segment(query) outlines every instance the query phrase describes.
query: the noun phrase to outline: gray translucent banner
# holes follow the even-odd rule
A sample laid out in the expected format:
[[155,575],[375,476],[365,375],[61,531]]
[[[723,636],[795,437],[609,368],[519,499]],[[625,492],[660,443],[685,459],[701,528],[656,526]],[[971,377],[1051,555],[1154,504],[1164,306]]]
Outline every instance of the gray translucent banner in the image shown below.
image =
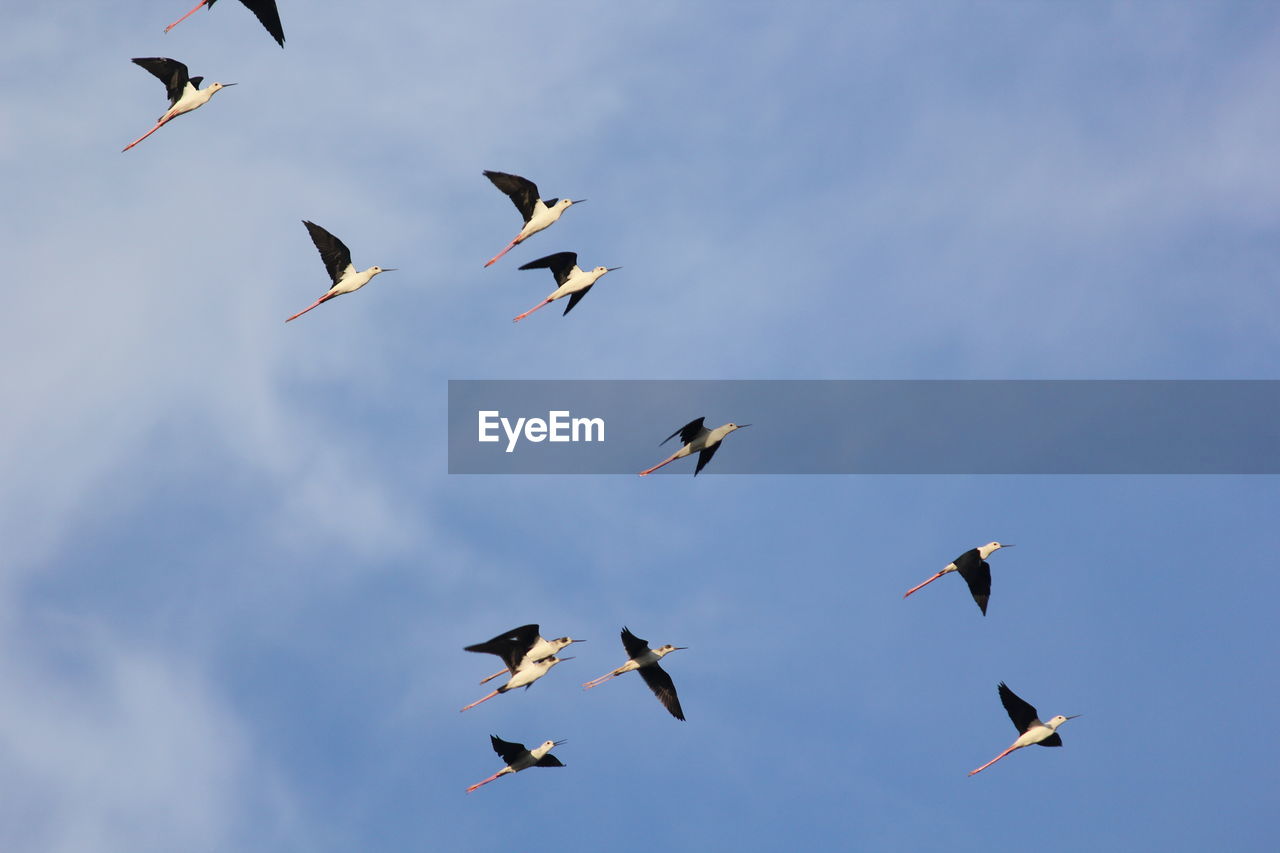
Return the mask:
[[[659,448],[659,442],[689,421],[705,416],[708,428],[734,421],[753,425],[730,435],[701,474],[1280,474],[1280,381],[1074,381],[654,380],[544,381],[451,380],[448,393],[450,474],[634,474],[665,459],[680,446],[679,436]],[[658,474],[692,474],[696,456],[668,464]]]

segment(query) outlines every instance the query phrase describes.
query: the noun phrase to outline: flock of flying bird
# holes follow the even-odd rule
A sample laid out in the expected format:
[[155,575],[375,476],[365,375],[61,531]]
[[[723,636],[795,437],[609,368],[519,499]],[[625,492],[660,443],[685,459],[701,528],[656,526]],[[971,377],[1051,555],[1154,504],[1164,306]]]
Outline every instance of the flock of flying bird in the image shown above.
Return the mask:
[[[504,684],[460,710],[466,711],[510,690],[531,685],[568,657],[557,657],[559,651],[578,641],[566,636],[551,641],[541,637],[538,624],[527,624],[465,649],[470,652],[495,654],[502,660],[505,668],[481,680],[482,685],[505,674],[510,676]],[[198,109],[231,84],[214,82],[200,89],[204,77],[191,77],[185,64],[170,58],[154,57],[131,60],[165,84],[170,106],[151,129],[122,149],[130,150],[173,119]],[[535,183],[517,175],[486,170],[482,174],[511,199],[524,220],[521,230],[501,251],[483,265],[488,268],[516,246],[555,223],[569,207],[586,199],[542,199]],[[667,654],[685,648],[667,644],[655,649],[624,626],[620,637],[629,660],[615,669],[582,685],[587,690],[635,670],[671,715],[682,722],[685,718],[673,681],[659,663]],[[351,252],[341,240],[312,221],[303,221],[332,281],[330,288],[309,306],[285,320],[289,322],[337,296],[357,291],[378,275],[395,269],[374,266],[358,272],[351,261]],[[564,312],[566,316],[604,274],[620,268],[599,266],[585,272],[578,266],[575,252],[558,252],[521,265],[520,270],[549,269],[555,278],[556,289],[531,309],[513,318],[516,323],[550,303],[569,296]],[[999,698],[1019,734],[1014,742],[994,758],[968,773],[973,776],[1020,748],[1033,745],[1052,747],[1063,745],[1057,728],[1079,715],[1056,716],[1043,723],[1035,709],[1002,682],[998,686]],[[707,465],[728,434],[751,425],[730,423],[708,430],[701,416],[672,433],[661,445],[678,436],[682,446],[666,459],[639,473],[643,477],[672,462],[698,453],[694,477]],[[906,592],[904,599],[948,573],[960,573],[984,616],[990,595],[991,575],[987,557],[1008,545],[992,542],[965,552],[934,575]],[[546,741],[533,749],[490,735],[492,748],[506,764],[501,770],[466,789],[469,793],[500,777],[532,767],[564,767],[549,751],[566,741]],[[275,0],[241,0],[281,47],[285,46],[283,30]],[[166,33],[200,9],[213,6],[216,0],[203,0],[166,29]]]

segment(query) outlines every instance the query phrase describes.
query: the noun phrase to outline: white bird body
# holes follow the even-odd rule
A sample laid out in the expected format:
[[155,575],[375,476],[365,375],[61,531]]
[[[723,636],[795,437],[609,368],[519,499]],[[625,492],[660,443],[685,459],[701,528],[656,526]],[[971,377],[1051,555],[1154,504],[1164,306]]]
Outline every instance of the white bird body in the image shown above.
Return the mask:
[[533,213],[529,220],[525,223],[515,241],[517,244],[555,223],[566,210],[576,202],[568,198],[558,200],[549,208],[540,198],[535,202]]
[[528,624],[508,631],[485,642],[464,647],[465,651],[497,655],[506,664],[503,669],[481,680],[482,685],[506,673],[515,673],[531,664],[552,656],[572,643],[581,641],[567,636],[549,640],[541,637],[538,624]]
[[219,91],[225,87],[223,83],[213,82],[201,90],[188,81],[179,100],[162,116],[156,120],[162,122],[167,121],[194,110],[204,105]]
[[704,418],[698,418],[675,432],[660,444],[664,444],[678,434],[684,443],[682,447],[666,459],[652,467],[640,472],[639,476],[645,476],[673,461],[686,457],[696,452],[701,454],[694,473],[695,477],[710,460],[725,437],[736,430],[750,426],[750,424],[739,425],[734,423],[728,423],[712,429],[707,429],[703,424]]
[[511,676],[506,683],[480,699],[463,707],[460,711],[466,711],[498,695],[520,687],[527,687],[547,674],[553,666],[561,662],[573,658],[560,658],[553,656],[522,664]]

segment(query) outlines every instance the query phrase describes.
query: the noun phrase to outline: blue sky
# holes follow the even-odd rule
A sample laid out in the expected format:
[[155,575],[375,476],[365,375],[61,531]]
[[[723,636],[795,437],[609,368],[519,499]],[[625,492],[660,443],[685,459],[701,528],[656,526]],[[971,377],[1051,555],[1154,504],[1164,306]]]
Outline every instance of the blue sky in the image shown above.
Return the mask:
[[[714,477],[458,477],[445,474],[446,380],[475,378],[1276,378],[1280,14],[1271,4],[829,3],[804,4],[370,3],[327,9],[281,0],[287,47],[282,52],[238,3],[222,3],[162,35],[188,1],[29,6],[5,14],[0,147],[6,199],[0,236],[13,281],[1,316],[0,569],[0,848],[27,851],[273,851],[783,849],[813,845],[885,850],[1272,849],[1278,748],[1256,729],[1275,704],[1275,477]],[[460,648],[529,621],[589,641],[538,685],[459,715],[492,665]],[[668,659],[689,722],[672,721],[634,675],[584,694],[578,685],[623,662],[622,625],[651,641],[690,646]],[[516,211],[479,173],[489,168],[530,176],[546,194],[591,200],[487,270],[480,265],[517,232]],[[241,84],[121,155],[164,108],[162,88],[129,57],[177,57],[207,79]],[[518,264],[561,249],[618,270],[566,318],[548,309],[513,327],[550,284]],[[283,321],[326,288],[303,218],[346,240],[357,264],[401,268],[285,327]],[[964,776],[1014,739],[995,692],[1001,679],[1046,714],[1084,714],[1063,729],[1064,750],[1023,750],[971,780]],[[1019,546],[993,556],[994,590],[985,620],[954,577],[901,602],[901,593],[969,548],[996,538]],[[531,770],[466,797],[462,789],[498,769],[488,734],[528,743],[564,738],[564,770]]]

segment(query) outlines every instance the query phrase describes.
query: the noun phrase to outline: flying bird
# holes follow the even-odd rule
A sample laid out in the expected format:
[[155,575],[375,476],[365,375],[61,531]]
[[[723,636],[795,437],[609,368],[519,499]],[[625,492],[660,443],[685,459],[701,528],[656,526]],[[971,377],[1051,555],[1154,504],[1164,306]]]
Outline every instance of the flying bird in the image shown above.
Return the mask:
[[149,58],[132,58],[133,62],[148,71],[164,83],[171,107],[159,118],[153,128],[121,150],[128,151],[171,120],[201,107],[223,88],[237,84],[213,82],[202,90],[198,88],[204,77],[189,77],[187,65],[170,58],[153,57]]
[[975,601],[985,616],[991,588],[990,566],[985,560],[997,550],[1014,546],[993,541],[985,545],[967,551],[930,578],[905,592],[903,599],[948,573],[958,572],[967,584]]
[[480,681],[481,685],[508,672],[513,674],[521,667],[554,655],[562,649],[573,643],[583,641],[573,639],[567,636],[552,640],[546,640],[540,636],[540,628],[538,624],[529,624],[511,630],[482,643],[467,646],[463,649],[470,652],[494,654],[504,662],[506,668],[495,673]]
[[537,186],[526,178],[506,173],[486,170],[482,173],[500,190],[509,197],[523,218],[524,224],[520,232],[505,248],[486,263],[485,267],[492,265],[512,248],[534,234],[548,227],[559,219],[563,212],[574,204],[583,203],[585,199],[574,200],[553,198],[545,201],[540,198]]
[[549,754],[551,749],[568,741],[562,740],[544,742],[533,750],[526,749],[523,744],[505,741],[491,734],[492,747],[499,757],[507,763],[504,768],[487,778],[467,788],[465,792],[470,793],[488,783],[504,775],[517,772],[532,767],[561,767],[566,766],[554,756]]
[[[241,0],[242,4],[250,10],[283,49],[285,39],[281,22],[275,0]],[[202,7],[207,6],[211,9],[216,0],[202,0],[181,18],[166,27],[163,32],[167,33]]]
[[321,256],[332,282],[330,289],[312,304],[296,314],[286,319],[286,323],[295,319],[327,301],[340,295],[353,292],[364,286],[378,274],[397,269],[374,266],[358,273],[352,264],[350,250],[342,241],[321,227],[312,222],[303,220],[303,223]]
[[573,252],[559,252],[524,264],[518,269],[523,270],[542,268],[550,268],[559,287],[535,307],[515,317],[513,322],[518,322],[551,302],[566,296],[571,296],[562,315],[567,315],[603,275],[620,267],[609,268],[598,266],[589,271],[582,271],[577,264],[577,254]]
[[553,655],[536,661],[525,663],[513,672],[507,683],[499,687],[482,698],[463,707],[459,711],[466,711],[498,695],[520,687],[528,688],[533,683],[548,673],[552,667],[565,660],[572,660],[572,657],[560,658]]
[[699,417],[674,432],[660,443],[659,447],[678,435],[683,446],[668,458],[646,470],[639,472],[639,476],[645,476],[675,460],[688,456],[695,452],[700,454],[694,473],[694,477],[706,466],[719,448],[723,439],[731,432],[752,425],[728,423],[711,430],[704,427],[704,417]]
[[621,630],[621,640],[630,659],[626,663],[609,673],[584,684],[584,689],[590,689],[627,672],[638,670],[647,685],[667,710],[678,720],[685,720],[672,678],[659,665],[659,661],[668,654],[689,647],[678,647],[668,644],[656,649],[651,649],[647,641],[637,637],[625,627]]
[[1082,715],[1056,716],[1046,723],[1042,723],[1035,708],[1015,694],[1002,681],[998,686],[1001,701],[1009,716],[1020,735],[1013,744],[987,763],[969,772],[969,776],[975,775],[995,763],[1015,750],[1035,744],[1048,747],[1062,747],[1062,739],[1056,731],[1064,722]]

